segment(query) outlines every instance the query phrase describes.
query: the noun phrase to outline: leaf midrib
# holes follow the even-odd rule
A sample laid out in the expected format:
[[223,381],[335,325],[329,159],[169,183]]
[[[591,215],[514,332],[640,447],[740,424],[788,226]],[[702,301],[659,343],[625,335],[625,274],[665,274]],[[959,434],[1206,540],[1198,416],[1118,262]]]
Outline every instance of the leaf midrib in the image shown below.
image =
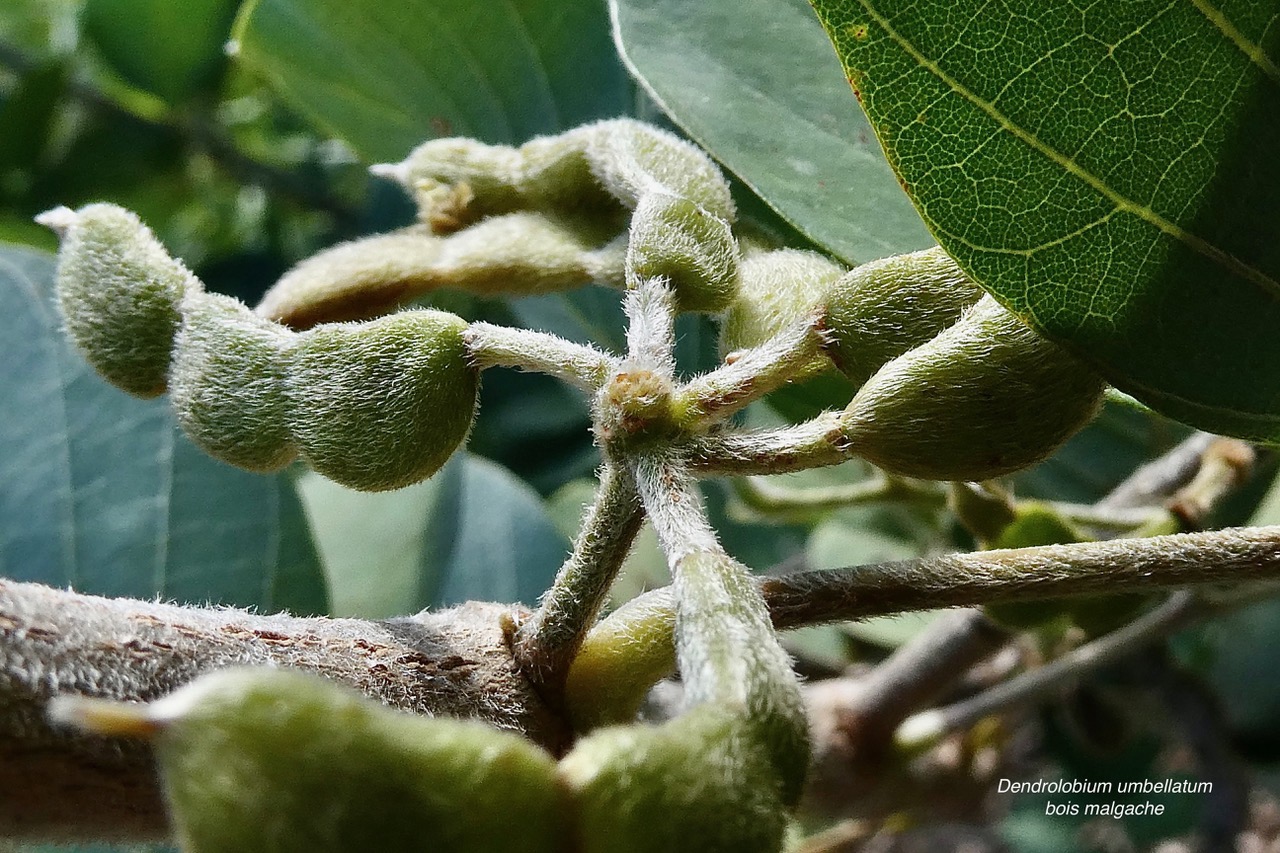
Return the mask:
[[980,97],[942,70],[935,61],[927,57],[891,25],[890,21],[873,8],[870,0],[856,0],[889,37],[920,66],[993,119],[1005,130],[1089,186],[1110,202],[1121,212],[1131,213],[1197,252],[1258,286],[1280,302],[1280,282],[1207,241],[1159,215],[1148,206],[1139,204],[1117,192],[1072,159],[1046,144],[1033,134],[1014,123],[991,103]]

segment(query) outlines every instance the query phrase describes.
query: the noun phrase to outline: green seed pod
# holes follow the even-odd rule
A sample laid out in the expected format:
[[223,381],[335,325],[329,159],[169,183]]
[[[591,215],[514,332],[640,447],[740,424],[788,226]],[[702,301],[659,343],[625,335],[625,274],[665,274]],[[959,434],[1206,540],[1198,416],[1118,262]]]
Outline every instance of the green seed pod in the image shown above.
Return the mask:
[[285,353],[294,337],[286,329],[255,316],[241,301],[229,297],[201,292],[189,295],[182,305],[183,323],[175,341],[169,385],[178,422],[192,441],[213,457],[251,471],[267,472],[277,470],[289,463],[297,453],[291,440],[284,382],[286,367]]
[[573,794],[577,812],[579,853],[776,853],[780,848],[787,818],[773,767],[752,738],[750,724],[736,715],[704,705],[660,726],[635,725],[602,729],[582,739],[560,763],[560,776]]
[[[751,254],[741,261],[739,289],[723,320],[720,341],[721,355],[726,356],[735,351],[760,346],[785,330],[801,322],[826,300],[831,287],[846,271],[841,265],[816,252],[785,249]],[[826,356],[818,356],[797,378],[807,378],[830,369],[832,364]]]
[[265,295],[255,311],[260,315],[302,330],[320,323],[367,319],[388,313],[407,302],[441,288],[456,288],[479,294],[536,294],[573,288],[594,282],[622,285],[626,244],[617,232],[539,213],[518,212],[493,217],[449,236],[436,236],[423,225],[344,243],[306,259],[284,275]]
[[712,215],[732,223],[736,218],[736,210],[727,181],[710,157],[697,147],[653,126],[627,119],[617,119],[583,127],[586,142],[584,149],[593,174],[608,191],[628,208],[634,209],[644,195],[656,189],[686,198]]
[[887,362],[930,340],[957,321],[965,309],[978,302],[984,293],[939,247],[871,262],[853,269],[830,286],[827,291],[827,326],[831,341],[826,351],[838,368],[856,385],[860,386]]
[[932,340],[887,363],[864,385],[845,410],[841,430],[850,450],[890,472],[913,477],[940,480],[983,480],[1013,472],[1043,459],[1091,419],[1101,403],[1104,383],[1087,365],[1032,330],[988,296],[950,328]]
[[200,284],[182,264],[170,257],[148,228],[131,212],[110,204],[91,204],[75,212],[63,207],[44,213],[36,220],[58,232],[61,238],[57,276],[58,301],[70,335],[87,360],[106,380],[137,397],[153,397],[165,392],[172,346],[180,324],[179,307],[186,293],[199,291]]
[[642,197],[633,216],[627,253],[627,270],[631,276],[643,278],[665,277],[674,291],[680,310],[715,313],[727,308],[736,293],[738,274],[738,252],[729,224],[688,199],[654,191]]
[[464,440],[472,422],[477,396],[478,372],[468,364],[463,335],[467,323],[452,314],[435,311],[408,311],[360,324],[328,324],[299,334],[290,354],[291,367],[286,383],[294,437],[304,459],[319,473],[351,488],[369,491],[395,489],[417,482],[437,471]]
[[231,853],[239,850],[308,853],[456,851],[460,853],[559,853],[571,825],[553,758],[520,736],[468,721],[423,718],[387,709],[358,694],[313,676],[287,670],[240,668],[207,675],[166,698],[145,707],[68,697],[51,707],[51,716],[100,734],[147,736],[153,743],[174,832],[184,853]]
[[[699,149],[666,132],[632,119],[618,119],[586,125],[556,136],[536,138],[518,148],[487,145],[473,140],[454,138],[432,140],[420,145],[399,165],[375,167],[375,172],[397,180],[418,197],[422,219],[431,222],[443,211],[452,219],[472,221],[491,215],[523,209],[581,214],[634,209],[645,192],[655,188],[687,198],[715,216],[732,222],[735,210],[726,181],[714,163]],[[455,189],[466,186],[461,197]]]

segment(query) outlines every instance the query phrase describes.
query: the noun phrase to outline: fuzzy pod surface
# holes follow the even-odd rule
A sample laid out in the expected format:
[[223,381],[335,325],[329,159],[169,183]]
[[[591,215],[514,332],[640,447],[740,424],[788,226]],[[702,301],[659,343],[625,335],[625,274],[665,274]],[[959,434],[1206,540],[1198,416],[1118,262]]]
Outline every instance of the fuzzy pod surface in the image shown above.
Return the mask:
[[286,353],[294,337],[288,330],[254,315],[241,301],[225,296],[200,292],[189,295],[182,305],[183,322],[175,340],[169,384],[172,403],[180,426],[196,445],[215,458],[244,469],[261,472],[275,471],[289,463],[297,455],[290,432],[288,401],[285,391]]
[[660,726],[638,725],[600,729],[580,741],[560,763],[559,774],[572,793],[577,815],[577,849],[582,853],[776,853],[781,846],[787,817],[771,761],[750,732],[751,726],[740,715],[704,705]]
[[928,341],[956,322],[965,310],[979,301],[984,293],[940,247],[869,262],[850,271],[828,286],[826,324],[831,342],[825,349],[838,368],[857,386],[865,382],[885,363]]
[[478,371],[469,364],[464,340],[465,320],[445,312],[414,309],[360,324],[324,324],[298,335],[289,353],[286,386],[293,434],[302,457],[320,474],[357,490],[374,491],[400,488],[425,479],[441,467],[465,439],[473,418],[478,392]]
[[207,675],[150,706],[122,706],[118,714],[139,717],[130,725],[149,734],[157,755],[162,787],[177,839],[184,853],[347,853],[358,850],[395,852],[442,850],[464,853],[554,853],[561,850],[570,824],[553,757],[524,738],[471,721],[419,717],[383,707],[353,691],[308,674],[281,669],[235,668]]
[[302,261],[277,281],[254,310],[260,315],[302,330],[320,323],[367,319],[388,313],[407,302],[442,288],[456,288],[472,293],[529,295],[568,289],[594,282],[622,285],[625,247],[618,231],[536,212],[521,211],[492,217],[444,237],[421,225],[340,244]]
[[423,220],[431,221],[442,206],[459,207],[459,195],[444,188],[466,186],[464,218],[471,220],[521,209],[602,215],[620,209],[633,210],[644,193],[656,187],[689,199],[714,215],[732,222],[735,210],[727,182],[710,158],[696,147],[669,133],[633,119],[614,119],[585,125],[555,136],[538,137],[518,147],[489,145],[465,138],[434,139],[420,145],[399,165],[379,167],[376,171],[395,179],[416,195]]
[[944,333],[884,365],[858,392],[843,413],[842,432],[850,450],[894,474],[933,480],[978,481],[1008,474],[1042,460],[1094,417],[1101,403],[1105,383],[1092,369],[1057,345],[1043,338],[990,297],[985,297]]
[[201,291],[201,285],[181,263],[172,258],[136,215],[116,205],[98,203],[73,211],[63,207],[44,213],[36,220],[58,232],[61,240],[56,276],[58,303],[69,334],[90,365],[111,384],[139,397],[154,397],[166,391],[172,345],[181,323],[180,306],[187,293]]
[[680,311],[717,313],[728,307],[736,294],[738,279],[738,250],[728,222],[711,214],[689,199],[654,191],[642,197],[633,215],[626,261],[628,274],[641,278],[665,278],[673,288]]

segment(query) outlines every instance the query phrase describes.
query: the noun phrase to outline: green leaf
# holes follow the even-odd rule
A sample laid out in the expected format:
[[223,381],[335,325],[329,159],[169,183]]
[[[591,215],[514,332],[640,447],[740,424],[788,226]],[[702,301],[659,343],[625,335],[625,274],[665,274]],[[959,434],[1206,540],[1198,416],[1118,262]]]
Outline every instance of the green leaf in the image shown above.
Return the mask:
[[852,100],[830,46],[804,0],[610,0],[619,46],[627,64],[671,118],[806,236],[852,264],[932,246],[933,240],[904,196],[865,119]]
[[815,5],[890,159],[936,238],[976,280],[1043,332],[1089,358],[1112,383],[1161,412],[1206,429],[1267,441],[1280,440],[1280,159],[1280,3],[1168,3],[1161,0],[1101,4],[1041,3],[1032,14],[971,0],[894,4],[873,0],[815,0]]
[[250,0],[236,24],[235,35],[239,59],[272,83],[285,97],[320,126],[342,138],[369,162],[399,159],[420,142],[434,136],[465,135],[493,143],[519,142],[590,120],[629,112],[632,91],[610,45],[604,11],[595,0],[504,0],[479,7],[460,1],[425,3],[414,0]]
[[8,413],[0,426],[0,572],[9,578],[72,587],[85,593],[137,597],[161,596],[187,602],[211,602],[317,614],[327,611],[327,594],[307,525],[291,483],[285,476],[265,477],[242,472],[203,455],[179,433],[165,399],[144,402],[129,397],[99,379],[66,340],[52,302],[53,259],[48,254],[0,246],[0,358],[6,366],[0,385]]
[[[14,171],[26,172],[35,168],[46,147],[66,83],[66,67],[60,63],[52,63],[37,67],[23,74],[0,102],[0,193],[9,194],[14,190]],[[30,180],[30,173],[23,178]]]
[[500,465],[462,451],[429,481],[392,493],[364,493],[351,491],[310,473],[302,478],[302,493],[333,588],[336,613],[372,618],[409,614],[428,607],[448,606],[470,600],[533,603],[549,585],[569,549],[569,542],[557,529],[537,493]]
[[224,47],[238,6],[237,0],[186,0],[178,4],[171,0],[88,0],[84,8],[84,29],[109,65],[129,83],[174,105],[183,103],[216,81],[225,63]]

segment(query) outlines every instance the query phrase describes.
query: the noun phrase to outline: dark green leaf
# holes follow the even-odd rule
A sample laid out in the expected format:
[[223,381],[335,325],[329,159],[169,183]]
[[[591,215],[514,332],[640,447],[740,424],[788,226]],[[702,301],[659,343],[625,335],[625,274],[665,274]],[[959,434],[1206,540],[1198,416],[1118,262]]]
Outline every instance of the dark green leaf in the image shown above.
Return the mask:
[[427,3],[416,0],[255,0],[247,5],[235,27],[240,59],[263,76],[317,124],[348,142],[368,161],[398,160],[421,141],[434,136],[466,135],[494,143],[513,143],[588,121],[630,111],[631,89],[610,45],[604,9],[594,0],[505,0],[480,7],[461,0]]
[[806,236],[853,264],[934,245],[933,241],[901,191],[865,119],[852,101],[836,60],[805,0],[610,0],[621,49],[628,64],[677,124],[738,176]]
[[889,157],[937,239],[977,280],[1039,329],[1093,361],[1111,382],[1154,408],[1202,428],[1263,440],[1280,441],[1280,139],[1280,4],[1274,2],[1211,4],[1145,1],[1080,6],[1066,2],[1000,7],[974,0],[890,4],[875,0],[815,0],[815,5]]
[[0,105],[0,193],[11,195],[24,188],[31,175],[13,174],[33,169],[47,146],[49,137],[66,82],[66,69],[60,62],[38,67],[20,77],[16,86],[7,93]]
[[0,249],[0,357],[7,368],[0,380],[8,413],[0,423],[0,573],[12,578],[68,586],[87,593],[139,597],[161,596],[187,602],[213,602],[310,613],[325,613],[328,603],[322,574],[292,485],[286,476],[265,477],[242,472],[204,456],[179,433],[165,399],[141,402],[103,383],[67,342],[51,300],[53,259],[42,253],[11,247]]
[[187,0],[177,3],[172,0],[88,0],[84,7],[84,29],[110,66],[132,85],[176,105],[181,104],[215,82],[225,62],[224,48],[238,4],[237,0]]

